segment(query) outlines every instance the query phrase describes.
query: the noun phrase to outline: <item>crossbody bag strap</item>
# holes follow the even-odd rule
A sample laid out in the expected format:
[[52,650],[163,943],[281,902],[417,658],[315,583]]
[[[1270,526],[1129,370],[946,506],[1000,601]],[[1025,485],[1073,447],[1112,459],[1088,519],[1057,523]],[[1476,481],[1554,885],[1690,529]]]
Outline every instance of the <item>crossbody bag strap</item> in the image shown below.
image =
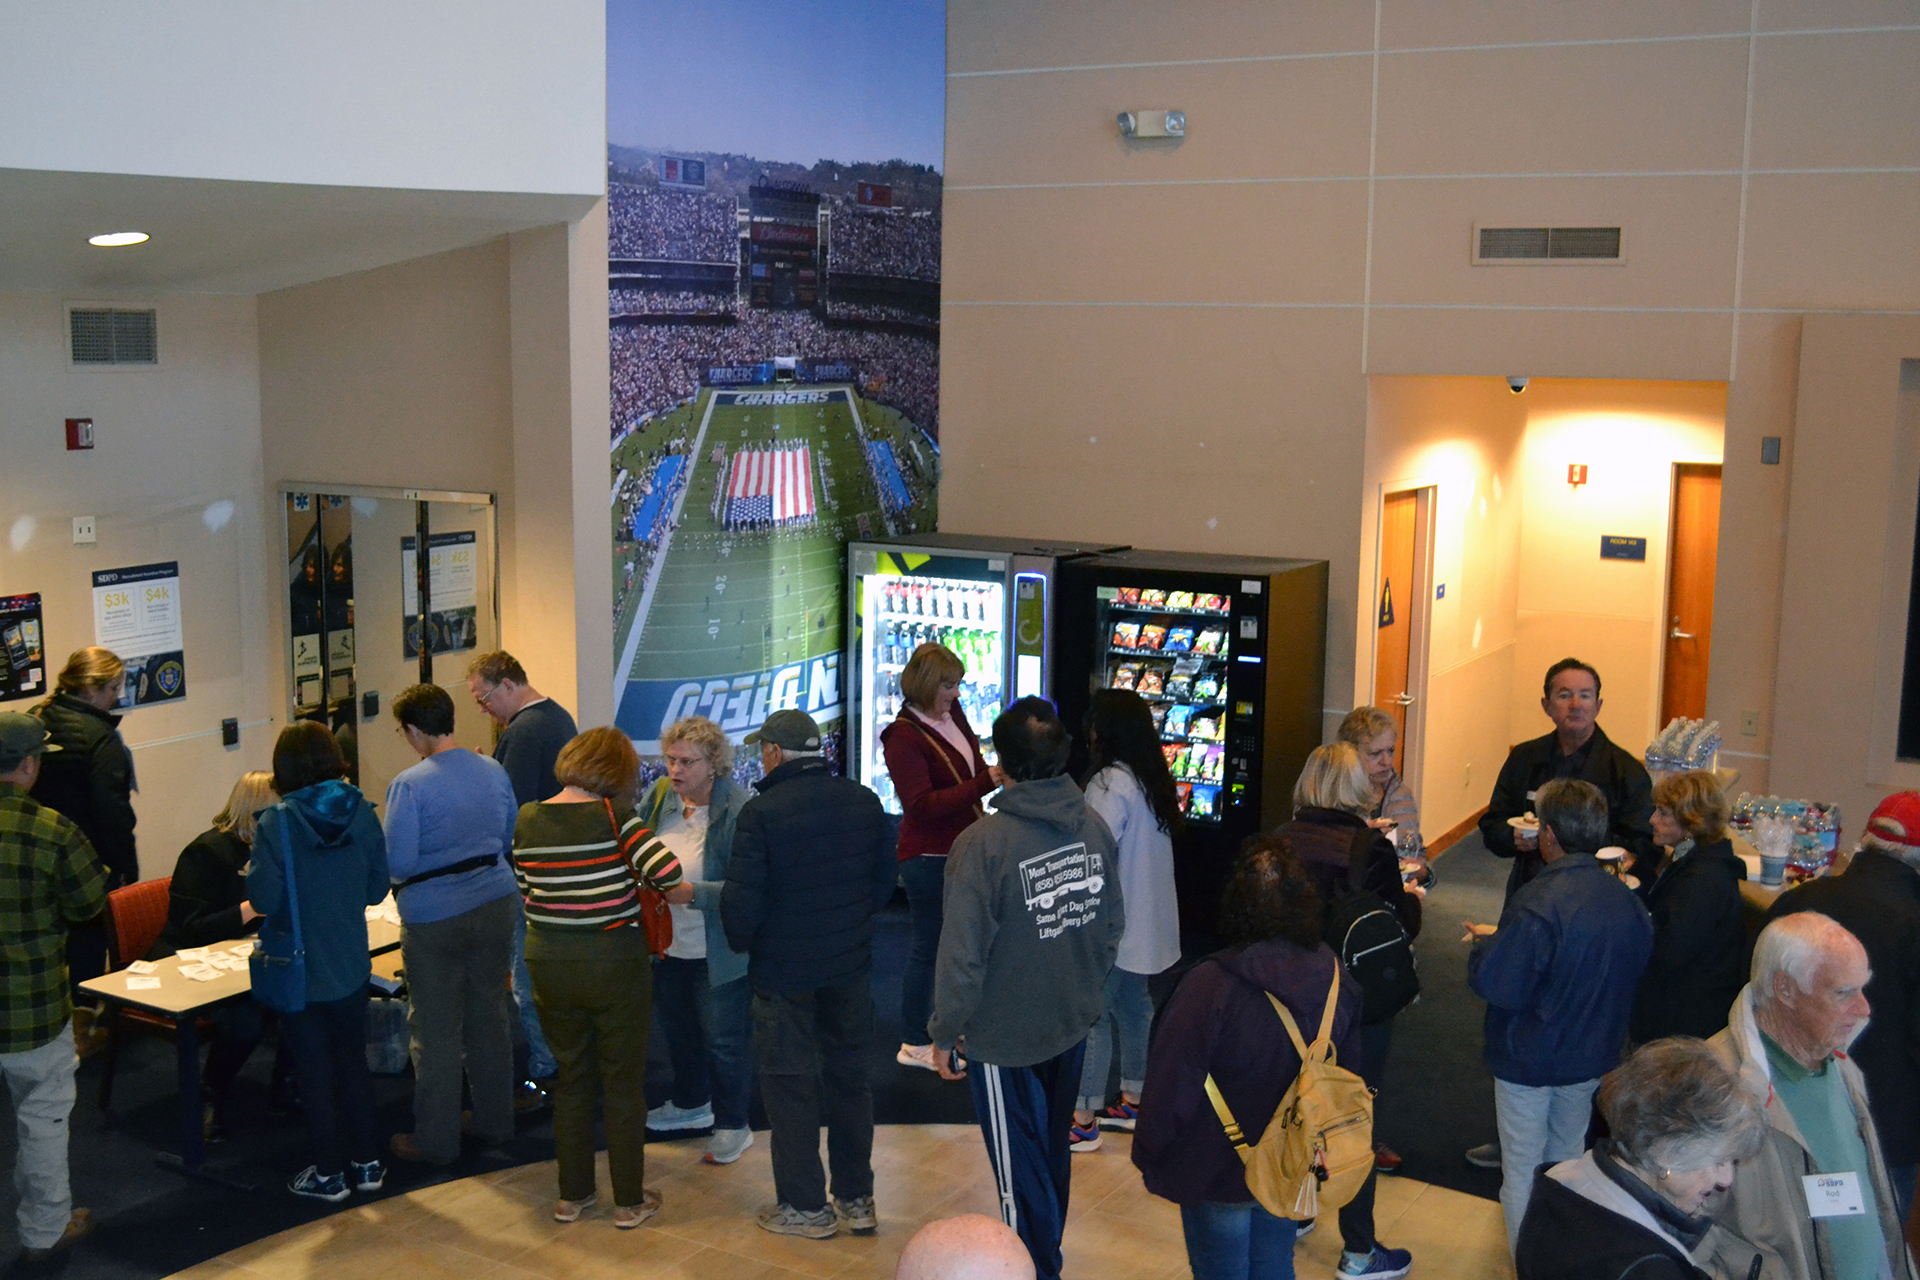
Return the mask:
[[283,872],[292,924],[293,955],[301,957],[304,953],[304,944],[292,842],[287,838],[286,825],[284,814],[279,814],[280,843],[283,866]]
[[930,729],[909,713],[903,719],[922,735],[933,748],[935,753],[946,766],[956,785],[963,785],[970,779],[961,776],[950,755],[951,747]]

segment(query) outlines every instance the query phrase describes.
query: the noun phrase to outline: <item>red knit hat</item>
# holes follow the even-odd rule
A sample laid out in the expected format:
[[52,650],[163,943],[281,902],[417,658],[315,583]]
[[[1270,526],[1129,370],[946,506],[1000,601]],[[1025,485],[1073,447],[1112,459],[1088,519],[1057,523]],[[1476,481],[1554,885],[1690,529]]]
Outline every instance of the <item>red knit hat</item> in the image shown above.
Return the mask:
[[1920,858],[1920,792],[1902,791],[1890,795],[1877,806],[1867,823],[1865,831],[1874,841],[1910,858]]

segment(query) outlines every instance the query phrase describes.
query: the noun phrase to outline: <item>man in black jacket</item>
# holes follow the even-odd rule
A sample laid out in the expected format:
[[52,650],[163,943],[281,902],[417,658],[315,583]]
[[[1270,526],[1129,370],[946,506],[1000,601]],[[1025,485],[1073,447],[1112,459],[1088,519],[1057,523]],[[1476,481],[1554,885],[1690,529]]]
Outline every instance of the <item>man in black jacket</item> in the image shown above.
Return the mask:
[[[821,754],[821,731],[810,716],[792,709],[775,712],[746,742],[759,745],[766,774],[739,815],[720,910],[730,946],[749,955],[755,1057],[771,1131],[771,1155],[778,1201],[758,1214],[759,1225],[772,1232],[821,1239],[835,1235],[842,1220],[854,1232],[872,1232],[877,1224],[872,1193],[872,1104],[868,1073],[874,1033],[874,1009],[870,986],[872,917],[893,895],[897,860],[878,796],[855,781],[835,776]],[[819,1156],[819,1129],[825,1119],[833,1193],[831,1205]]]
[[1486,847],[1497,856],[1514,860],[1505,892],[1509,898],[1543,869],[1536,836],[1520,834],[1508,822],[1531,811],[1536,789],[1551,778],[1576,778],[1599,788],[1610,808],[1606,845],[1624,847],[1646,880],[1658,857],[1651,830],[1651,779],[1642,763],[1612,742],[1596,722],[1602,706],[1600,674],[1591,666],[1571,656],[1556,663],[1547,671],[1541,707],[1554,724],[1553,732],[1513,747],[1498,776],[1489,805],[1478,824]]
[[1864,993],[1873,1015],[1849,1053],[1867,1080],[1869,1104],[1896,1199],[1899,1220],[1905,1221],[1911,1209],[1920,1162],[1920,992],[1920,793],[1905,791],[1885,798],[1869,819],[1859,846],[1844,873],[1810,880],[1780,896],[1768,912],[1769,921],[1794,912],[1815,911],[1832,919],[1861,941],[1873,973]]

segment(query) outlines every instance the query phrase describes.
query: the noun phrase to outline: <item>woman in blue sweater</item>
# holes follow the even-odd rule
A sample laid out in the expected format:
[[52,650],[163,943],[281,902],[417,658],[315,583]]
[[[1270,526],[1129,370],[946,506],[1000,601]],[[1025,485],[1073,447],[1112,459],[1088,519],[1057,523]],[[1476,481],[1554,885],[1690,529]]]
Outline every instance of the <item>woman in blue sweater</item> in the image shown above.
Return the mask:
[[508,773],[498,762],[454,743],[455,711],[450,694],[434,684],[416,684],[395,697],[391,712],[420,762],[398,774],[388,788],[385,827],[389,867],[402,924],[402,953],[409,994],[409,1026],[415,1078],[413,1133],[394,1134],[388,1150],[400,1160],[444,1166],[460,1151],[463,1074],[472,1097],[472,1129],[481,1143],[495,1147],[513,1138],[513,1068],[508,995],[519,906],[510,859],[517,806]]
[[[268,998],[301,1008],[279,1008],[283,1039],[294,1059],[314,1161],[288,1184],[294,1194],[338,1203],[354,1190],[378,1191],[386,1177],[375,1137],[371,1081],[365,1054],[367,989],[371,970],[364,908],[383,901],[389,889],[386,844],[379,824],[359,790],[345,782],[346,764],[332,732],[318,722],[302,721],[282,729],[273,752],[274,787],[284,799],[260,815],[248,871],[249,906],[263,916],[259,945],[268,955],[291,956],[296,901],[304,966],[299,990],[278,989]],[[256,979],[256,996],[268,995]]]

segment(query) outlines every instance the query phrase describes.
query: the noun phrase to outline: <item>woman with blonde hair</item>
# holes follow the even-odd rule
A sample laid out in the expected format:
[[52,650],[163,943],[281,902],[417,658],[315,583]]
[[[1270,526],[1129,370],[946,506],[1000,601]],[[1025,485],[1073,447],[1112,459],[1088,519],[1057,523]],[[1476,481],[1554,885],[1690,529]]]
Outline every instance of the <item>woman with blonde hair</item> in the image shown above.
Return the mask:
[[629,805],[639,774],[639,757],[625,735],[608,726],[578,734],[558,753],[554,772],[563,789],[550,800],[522,805],[515,832],[514,862],[529,921],[526,951],[540,1023],[559,1068],[553,1100],[559,1195],[551,1213],[557,1222],[574,1223],[598,1198],[595,1186],[595,1103],[603,1102],[616,1228],[634,1229],[660,1211],[662,1195],[644,1187],[645,1079],[652,982],[648,938],[641,924],[640,885],[666,893],[680,885],[683,873],[672,852],[645,826]]
[[[117,728],[120,718],[112,712],[122,698],[126,673],[123,662],[109,649],[93,646],[74,651],[57,677],[56,691],[32,711],[46,726],[50,746],[32,794],[36,801],[67,816],[81,828],[108,871],[110,889],[128,884],[140,878],[134,833],[136,818],[130,801],[135,782],[132,758]],[[92,975],[75,972],[75,980]]]
[[1357,707],[1344,718],[1336,734],[1337,740],[1354,745],[1366,774],[1377,795],[1370,817],[1376,824],[1390,823],[1392,830],[1404,833],[1394,843],[1406,853],[1417,853],[1424,846],[1420,833],[1418,804],[1394,763],[1399,729],[1394,717],[1378,707],[1369,705]]
[[927,1024],[931,1012],[934,970],[942,924],[946,859],[958,834],[983,815],[982,800],[1006,781],[999,769],[986,763],[976,734],[959,704],[959,689],[967,673],[962,660],[944,645],[927,641],[913,651],[899,679],[905,705],[880,735],[885,764],[903,808],[897,851],[900,881],[907,893],[913,929],[912,947],[902,980],[902,1042],[895,1059],[903,1065],[938,1070]]
[[[1420,934],[1422,890],[1404,885],[1396,852],[1387,835],[1369,825],[1377,796],[1353,744],[1337,740],[1312,751],[1294,789],[1295,818],[1272,833],[1296,849],[1320,893],[1323,933],[1330,915],[1353,893],[1370,893],[1395,914],[1409,940]],[[1399,1256],[1405,1251],[1385,1249],[1375,1238],[1373,1215],[1375,1178],[1370,1174],[1360,1193],[1339,1214],[1346,1262],[1369,1269],[1377,1253]],[[1362,1011],[1359,1061],[1342,1060],[1377,1090],[1384,1079],[1384,1064],[1391,1041],[1392,1013],[1368,1022]],[[1376,1169],[1390,1173],[1398,1170],[1402,1159],[1375,1134]],[[1328,939],[1338,955],[1344,940]]]
[[747,1113],[753,1075],[751,997],[746,955],[729,947],[719,912],[720,895],[726,881],[737,817],[751,795],[731,778],[734,746],[723,730],[706,716],[688,716],[668,727],[659,738],[668,775],[654,783],[639,804],[640,821],[671,851],[682,867],[683,883],[669,898],[674,925],[672,945],[653,965],[654,1001],[674,1069],[671,1098],[648,1112],[647,1128],[663,1132],[713,1128],[704,1163],[732,1164],[753,1144]]
[[[271,771],[255,770],[243,774],[235,783],[225,805],[207,830],[190,842],[179,855],[169,887],[168,917],[148,960],[168,957],[185,947],[204,947],[236,939],[252,932],[261,916],[249,903],[246,871],[256,834],[258,814],[279,802]],[[218,1138],[225,1125],[225,1106],[231,1086],[265,1031],[262,1006],[250,1001],[231,1001],[216,1007],[213,1016],[219,1034],[210,1049],[202,1081],[208,1136]],[[291,1065],[282,1054],[276,1060],[273,1084],[284,1100]]]
[[1714,773],[1693,771],[1663,776],[1653,789],[1652,831],[1655,841],[1671,850],[1645,895],[1654,928],[1653,951],[1637,992],[1629,1027],[1629,1040],[1640,1044],[1675,1035],[1709,1038],[1727,1025],[1731,1007],[1748,978],[1748,948],[1740,886],[1746,868],[1732,849],[1726,826],[1731,809]]

